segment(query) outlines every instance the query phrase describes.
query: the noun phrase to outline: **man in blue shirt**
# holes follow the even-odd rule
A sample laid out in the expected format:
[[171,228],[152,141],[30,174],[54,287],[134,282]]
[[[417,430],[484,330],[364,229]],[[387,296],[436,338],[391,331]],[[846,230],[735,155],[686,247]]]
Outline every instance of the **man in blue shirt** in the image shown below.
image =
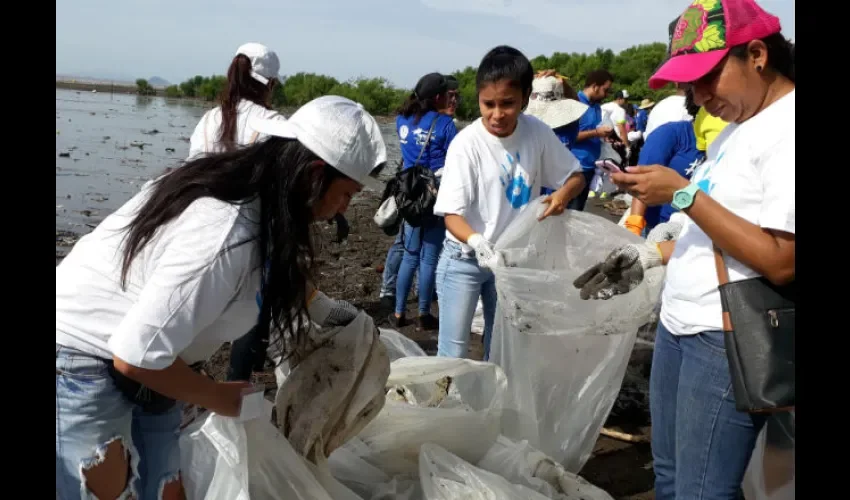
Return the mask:
[[586,76],[584,89],[578,92],[579,101],[589,106],[588,110],[583,114],[578,123],[579,131],[571,150],[581,164],[586,181],[585,189],[567,205],[569,209],[583,211],[585,206],[596,169],[595,162],[600,158],[602,141],[610,135],[613,129],[609,126],[601,126],[602,117],[601,102],[607,97],[613,82],[613,76],[607,70],[599,69],[591,72]]

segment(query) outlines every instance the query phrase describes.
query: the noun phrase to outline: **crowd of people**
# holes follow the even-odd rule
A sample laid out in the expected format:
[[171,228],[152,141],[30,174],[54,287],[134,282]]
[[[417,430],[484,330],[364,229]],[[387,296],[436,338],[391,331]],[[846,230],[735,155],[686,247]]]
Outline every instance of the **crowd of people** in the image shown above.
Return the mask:
[[[713,244],[725,255],[731,281],[760,275],[776,285],[795,281],[795,81],[793,45],[782,35],[779,20],[751,0],[695,0],[671,26],[669,55],[648,81],[652,89],[674,84],[677,93],[658,102],[620,90],[606,103],[616,77],[603,68],[587,73],[579,91],[555,70],[534,71],[528,57],[513,47],[497,46],[484,55],[475,74],[480,117],[459,131],[453,116],[458,104],[457,80],[437,72],[424,75],[397,111],[396,124],[404,170],[422,168],[421,182],[433,182],[437,192],[428,216],[414,226],[402,218],[387,254],[381,293],[392,326],[406,325],[405,306],[415,280],[418,298],[417,328],[438,331],[438,356],[467,357],[475,305],[483,304],[485,361],[489,357],[497,298],[493,269],[505,263],[493,244],[513,220],[542,194],[545,207],[540,220],[579,209],[608,182],[633,198],[622,228],[645,239],[612,251],[573,283],[588,305],[634,290],[650,267],[667,266],[649,388],[656,499],[735,498],[765,417],[736,410],[725,349]],[[57,269],[56,360],[56,498],[184,499],[179,464],[178,432],[187,407],[204,408],[225,416],[237,416],[251,372],[261,370],[271,347],[288,354],[304,348],[311,328],[345,325],[360,313],[352,304],[325,296],[313,283],[317,265],[311,225],[329,220],[346,229],[344,214],[352,197],[365,187],[385,191],[375,176],[388,167],[386,149],[376,120],[358,103],[335,95],[316,98],[287,118],[269,106],[281,63],[275,53],[259,43],[240,46],[230,64],[220,104],[203,116],[192,135],[188,160],[147,183],[142,190],[77,243]],[[233,343],[228,381],[215,381],[203,373],[201,367],[224,343]],[[612,159],[618,170],[602,169],[600,160]]]

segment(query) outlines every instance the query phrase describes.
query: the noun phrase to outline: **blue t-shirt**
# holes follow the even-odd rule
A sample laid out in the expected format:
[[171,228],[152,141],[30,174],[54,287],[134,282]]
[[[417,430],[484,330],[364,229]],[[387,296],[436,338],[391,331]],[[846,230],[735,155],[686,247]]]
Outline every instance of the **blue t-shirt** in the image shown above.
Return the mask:
[[636,118],[636,130],[645,133],[648,121],[649,113],[644,109],[642,109],[637,111]]
[[403,165],[402,169],[410,168],[419,156],[433,121],[436,120],[436,124],[432,133],[429,145],[422,154],[419,160],[420,165],[426,165],[433,171],[443,168],[449,144],[458,133],[452,117],[435,111],[429,111],[416,122],[414,114],[408,117],[398,115],[396,121],[396,127],[400,143]]
[[[555,128],[553,131],[560,141],[564,144],[567,149],[572,150],[572,147],[575,145],[579,130],[579,121],[575,121],[570,124]],[[541,188],[541,195],[548,195],[554,192],[557,189],[545,186]]]
[[[655,129],[651,137],[647,139],[640,152],[638,165],[663,165],[673,169],[686,178],[690,179],[696,166],[704,160],[704,153],[696,148],[696,138],[692,121],[676,121],[664,124]],[[670,203],[659,206],[647,207],[645,216],[647,232],[660,223],[666,222],[676,210]]]
[[[601,139],[597,137],[593,137],[576,143],[571,148],[571,150],[581,164],[584,170],[593,170],[596,168],[595,163],[598,160],[601,153]],[[579,101],[589,106],[578,122],[578,126],[579,132],[596,129],[601,123],[602,119],[602,112],[600,103],[591,103],[583,91],[578,92]]]

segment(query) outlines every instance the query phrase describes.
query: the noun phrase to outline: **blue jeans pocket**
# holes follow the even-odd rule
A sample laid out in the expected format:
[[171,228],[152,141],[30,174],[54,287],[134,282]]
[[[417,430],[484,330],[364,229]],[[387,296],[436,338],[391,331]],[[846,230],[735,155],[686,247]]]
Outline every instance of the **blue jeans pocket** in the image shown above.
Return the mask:
[[104,379],[108,376],[107,365],[106,361],[70,348],[58,347],[56,356],[56,374],[77,379]]
[[726,355],[724,336],[723,332],[719,331],[707,331],[697,334],[697,339],[704,345],[714,352],[725,357]]

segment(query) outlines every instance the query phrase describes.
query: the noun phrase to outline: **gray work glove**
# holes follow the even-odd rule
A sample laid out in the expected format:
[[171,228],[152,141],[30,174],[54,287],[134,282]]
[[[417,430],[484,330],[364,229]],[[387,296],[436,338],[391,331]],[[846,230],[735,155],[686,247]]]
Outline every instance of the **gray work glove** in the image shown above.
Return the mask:
[[573,285],[580,290],[581,300],[594,299],[606,300],[616,295],[627,293],[635,288],[643,281],[644,275],[647,270],[662,264],[662,255],[657,243],[648,242],[625,245],[614,250],[601,262],[595,265],[576,278]]
[[648,233],[646,240],[653,243],[658,243],[666,241],[676,240],[683,226],[680,222],[666,222],[657,225]]
[[323,327],[347,326],[359,314],[359,310],[346,301],[332,299],[320,291],[317,290],[311,301],[308,303],[307,310],[312,321]]

